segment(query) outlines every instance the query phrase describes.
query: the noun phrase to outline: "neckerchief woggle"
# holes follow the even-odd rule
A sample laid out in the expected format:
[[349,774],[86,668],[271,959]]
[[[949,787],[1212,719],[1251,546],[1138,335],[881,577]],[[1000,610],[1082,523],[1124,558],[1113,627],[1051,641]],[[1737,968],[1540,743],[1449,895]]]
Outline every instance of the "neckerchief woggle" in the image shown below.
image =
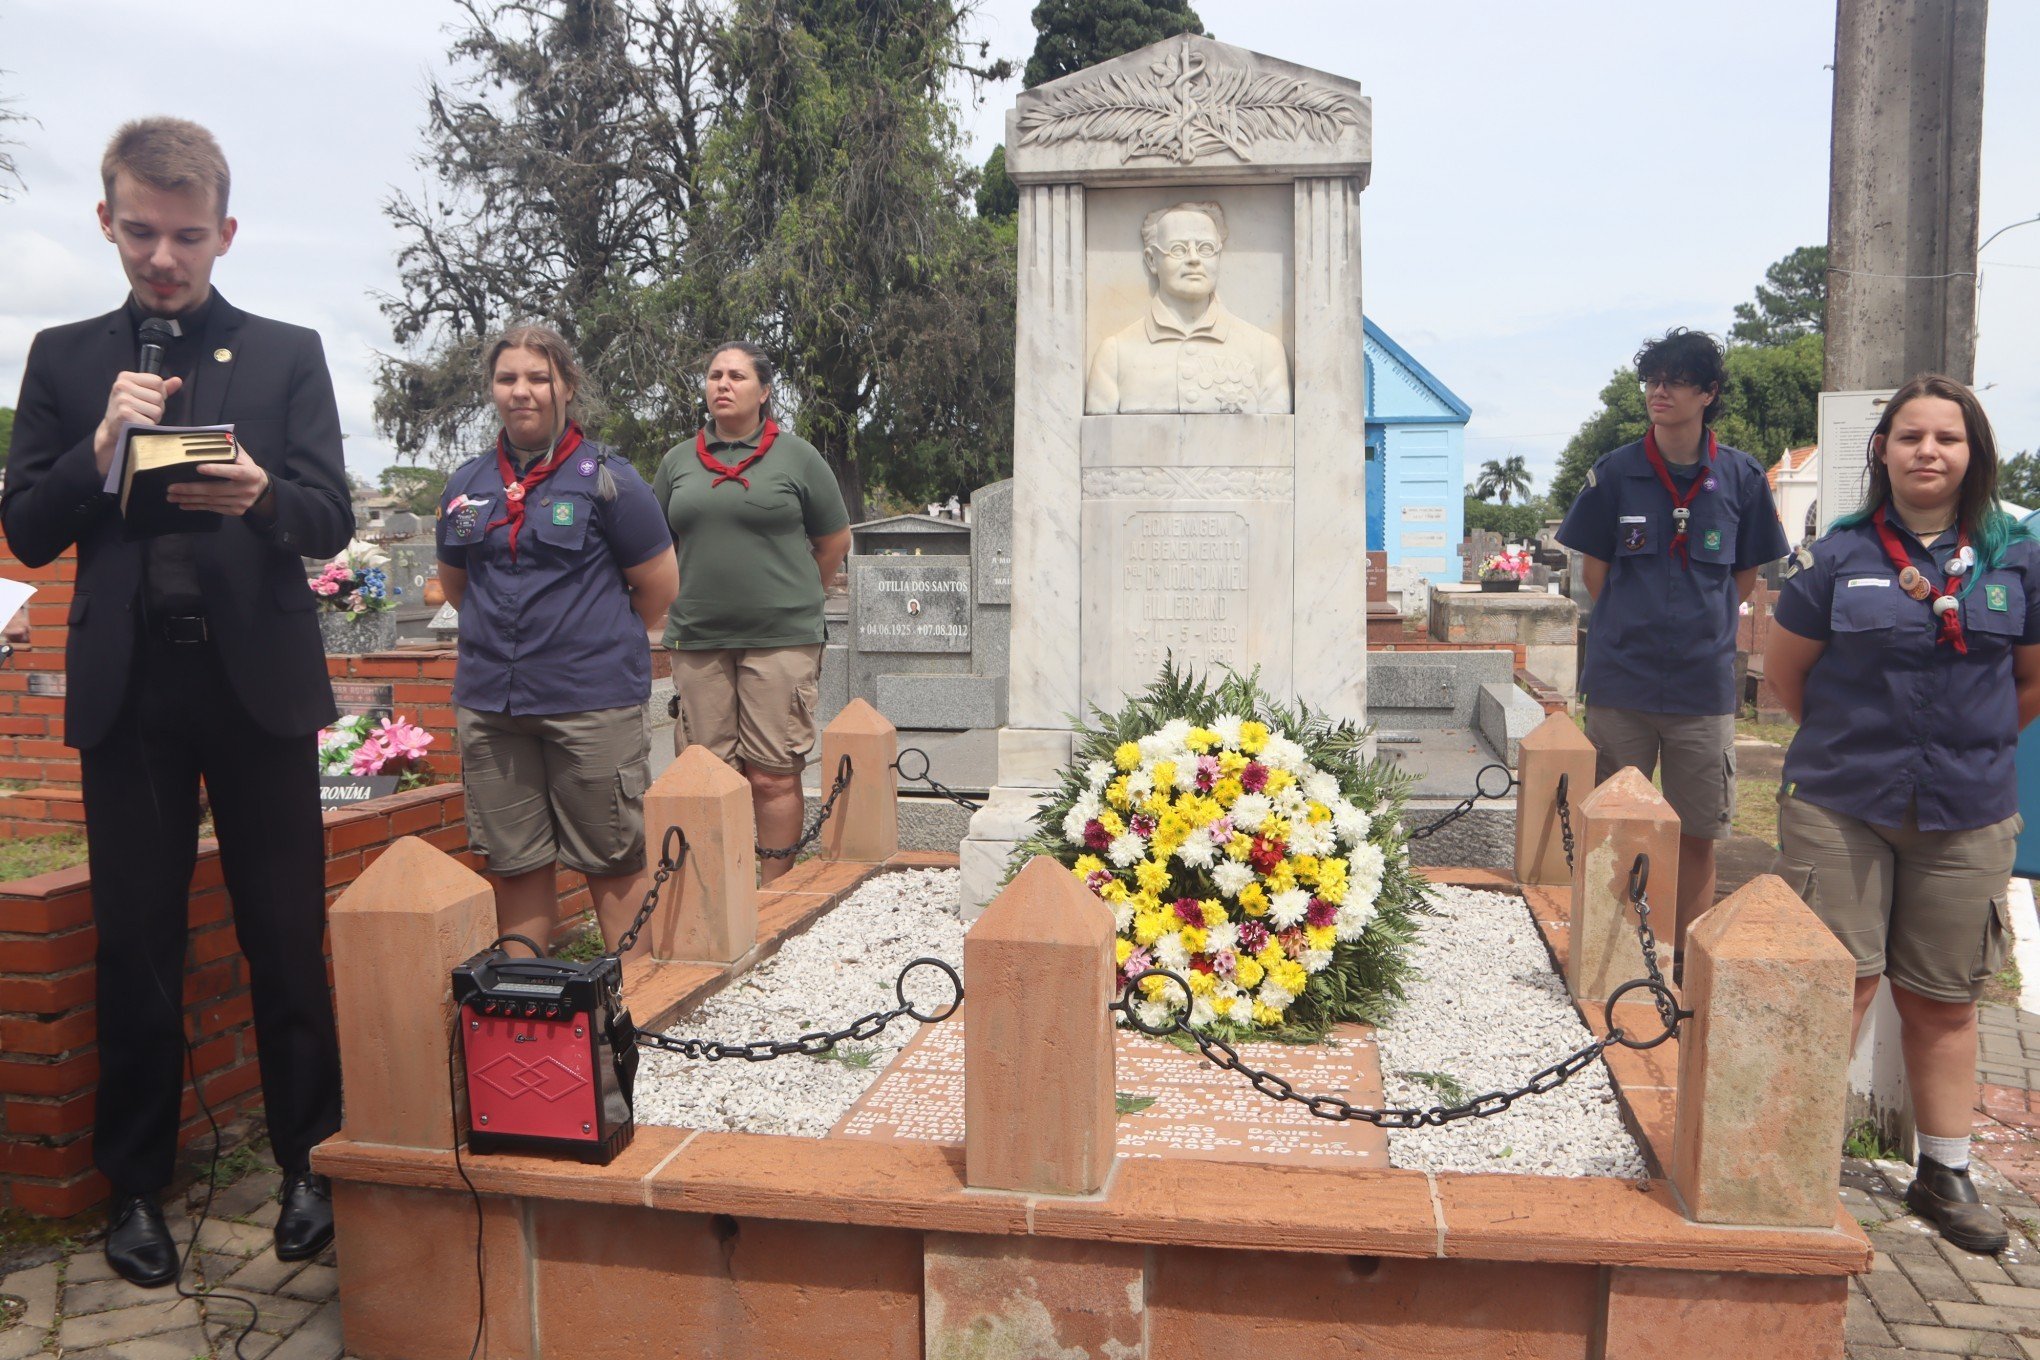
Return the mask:
[[723,463],[709,452],[705,428],[697,434],[697,456],[703,467],[717,475],[711,483],[711,489],[731,479],[739,482],[745,490],[749,490],[749,481],[742,474],[766,455],[779,432],[779,427],[768,416],[762,427],[762,436],[756,450],[732,467]]
[[1691,512],[1688,505],[1701,490],[1713,490],[1717,479],[1711,467],[1717,450],[1716,434],[1710,429],[1706,431],[1705,459],[1709,466],[1702,469],[1682,495],[1677,489],[1666,462],[1659,449],[1653,426],[1646,434],[1644,442],[1646,457],[1673,504],[1674,533],[1670,545],[1670,552],[1690,571],[1688,528]]
[[[1966,655],[1968,650],[1961,623],[1959,601],[1955,588],[1960,571],[1951,574],[1947,585],[1936,590],[1912,562],[1901,539],[1888,521],[1886,505],[1880,504],[1873,514],[1872,520],[1886,556],[1898,573],[1898,586],[1914,599],[1931,600],[1931,608],[1938,621],[1937,645],[1948,644],[1957,655]],[[1955,561],[1962,561],[1966,570],[1969,545],[1967,529],[1959,530]]]
[[506,524],[510,526],[508,545],[513,562],[517,554],[517,539],[524,519],[527,496],[570,457],[583,441],[583,436],[577,424],[570,421],[551,454],[537,462],[520,477],[516,473],[509,455],[510,449],[506,433],[499,433],[496,450],[499,471],[504,483],[504,516],[486,525],[488,530]]

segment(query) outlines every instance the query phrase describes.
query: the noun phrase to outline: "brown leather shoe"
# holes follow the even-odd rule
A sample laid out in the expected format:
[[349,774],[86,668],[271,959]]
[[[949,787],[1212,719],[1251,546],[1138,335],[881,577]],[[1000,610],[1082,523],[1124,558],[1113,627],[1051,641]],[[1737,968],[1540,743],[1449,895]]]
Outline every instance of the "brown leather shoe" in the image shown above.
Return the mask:
[[1996,1210],[1981,1203],[1967,1169],[1954,1171],[1922,1155],[1914,1178],[1904,1197],[1908,1208],[1935,1225],[1946,1240],[1972,1253],[1993,1255],[2007,1248],[2009,1237],[2001,1215]]

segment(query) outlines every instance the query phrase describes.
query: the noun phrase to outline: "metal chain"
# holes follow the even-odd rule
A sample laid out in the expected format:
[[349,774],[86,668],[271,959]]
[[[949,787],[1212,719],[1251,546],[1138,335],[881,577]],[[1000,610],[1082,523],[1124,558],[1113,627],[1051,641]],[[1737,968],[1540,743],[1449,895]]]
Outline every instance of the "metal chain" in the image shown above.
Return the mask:
[[611,953],[619,957],[628,953],[635,944],[641,931],[655,911],[665,884],[684,862],[689,848],[683,832],[677,825],[670,825],[665,832],[660,858],[652,883],[634,920]]
[[[1477,772],[1475,792],[1467,796],[1432,823],[1407,831],[1407,840],[1414,841],[1425,839],[1469,814],[1480,799],[1499,799],[1505,797],[1518,786],[1518,781],[1505,765],[1490,763]],[[1490,771],[1498,771],[1506,782],[1497,792],[1487,792],[1485,782]]]
[[1564,852],[1569,871],[1573,870],[1575,858],[1575,844],[1569,809],[1569,774],[1561,774],[1557,784],[1555,801],[1560,824]]
[[[931,763],[925,751],[915,747],[906,747],[901,749],[891,767],[902,779],[927,785],[929,791],[957,805],[973,812],[981,810],[982,804],[958,793],[934,778],[930,773]],[[921,762],[919,774],[909,774],[903,766],[910,756],[918,756]]]
[[815,843],[823,826],[832,814],[837,799],[850,782],[852,773],[851,757],[846,753],[840,760],[837,775],[832,788],[812,821],[793,845],[783,848],[768,848],[761,845],[756,847],[756,854],[763,859],[792,859]]
[[[637,1045],[697,1060],[716,1061],[728,1059],[761,1062],[794,1055],[823,1057],[843,1041],[874,1039],[894,1021],[907,1016],[922,1024],[934,1024],[950,1018],[962,1003],[964,991],[960,976],[954,966],[933,957],[920,957],[904,965],[896,980],[895,993],[899,1003],[893,1010],[868,1013],[840,1030],[810,1032],[789,1040],[755,1040],[736,1044],[701,1038],[676,1038],[644,1028],[634,1029]],[[919,1009],[906,997],[908,975],[922,967],[933,967],[946,977],[954,994],[947,1003],[932,1012]]]
[[[1167,1026],[1151,1026],[1136,1010],[1132,1001],[1148,977],[1162,977],[1182,989],[1186,1011],[1193,994],[1184,978],[1170,971],[1150,968],[1129,980],[1119,1000],[1107,1006],[1140,1032],[1157,1038],[1183,1032],[1213,1065],[1245,1077],[1255,1090],[1275,1100],[1301,1103],[1315,1118],[1361,1122],[1388,1129],[1437,1127],[1469,1118],[1489,1117],[1507,1111],[1518,1099],[1550,1092],[1587,1067],[1615,1045],[1639,1049],[1653,1048],[1677,1035],[1680,1022],[1692,1013],[1679,1008],[1663,979],[1656,960],[1656,942],[1649,925],[1649,906],[1644,891],[1648,876],[1648,856],[1639,854],[1631,872],[1629,897],[1638,914],[1638,931],[1648,975],[1618,987],[1605,1004],[1605,1034],[1543,1068],[1514,1089],[1491,1091],[1457,1104],[1422,1107],[1360,1107],[1336,1096],[1301,1094],[1284,1078],[1249,1066],[1230,1043],[1187,1026],[1181,1017],[1186,1012],[1170,1011]],[[1650,989],[1665,1027],[1663,1034],[1647,1040],[1633,1039],[1614,1023],[1614,1006],[1623,995],[1634,989]]]

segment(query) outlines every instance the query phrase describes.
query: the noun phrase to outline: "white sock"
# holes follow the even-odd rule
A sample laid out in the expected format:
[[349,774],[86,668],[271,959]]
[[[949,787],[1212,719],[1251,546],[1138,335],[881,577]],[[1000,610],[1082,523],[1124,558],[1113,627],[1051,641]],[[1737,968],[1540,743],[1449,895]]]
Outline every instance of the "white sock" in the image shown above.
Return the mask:
[[1960,1171],[1967,1169],[1970,1159],[1970,1136],[1945,1138],[1916,1133],[1916,1142],[1920,1154],[1951,1170]]

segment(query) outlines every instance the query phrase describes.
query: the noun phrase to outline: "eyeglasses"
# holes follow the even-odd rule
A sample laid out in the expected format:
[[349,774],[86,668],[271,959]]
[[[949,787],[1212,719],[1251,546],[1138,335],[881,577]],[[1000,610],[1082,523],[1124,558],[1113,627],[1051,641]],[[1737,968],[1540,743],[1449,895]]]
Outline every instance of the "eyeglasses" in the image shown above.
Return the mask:
[[1180,261],[1186,259],[1194,252],[1199,259],[1209,260],[1215,258],[1220,252],[1221,248],[1218,243],[1211,241],[1202,241],[1197,243],[1177,242],[1167,247],[1164,253],[1171,259]]
[[1680,395],[1700,391],[1700,385],[1686,380],[1660,377],[1644,379],[1639,382],[1639,389],[1647,394],[1654,388],[1664,390],[1667,394]]

